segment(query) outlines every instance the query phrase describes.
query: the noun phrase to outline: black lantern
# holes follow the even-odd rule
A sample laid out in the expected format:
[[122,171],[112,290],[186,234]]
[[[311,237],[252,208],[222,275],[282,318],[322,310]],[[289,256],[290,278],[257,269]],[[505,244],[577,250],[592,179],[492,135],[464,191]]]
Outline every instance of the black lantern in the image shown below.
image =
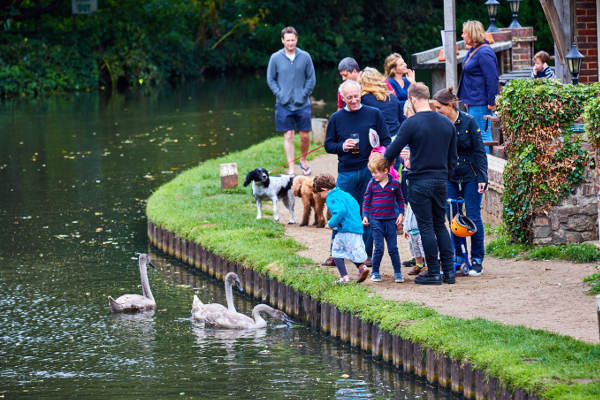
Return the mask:
[[495,24],[495,23],[497,12],[498,5],[501,4],[496,0],[486,0],[485,4],[487,8],[488,14],[490,20],[490,24],[486,32],[498,32],[499,30]]
[[584,56],[579,52],[575,43],[573,43],[571,49],[565,57],[567,59],[569,71],[572,77],[572,83],[577,86],[578,80],[578,76],[580,72],[582,60],[583,60]]
[[510,8],[512,13],[513,19],[510,25],[509,24],[509,28],[520,28],[522,27],[519,23],[517,19],[518,14],[521,0],[508,0]]

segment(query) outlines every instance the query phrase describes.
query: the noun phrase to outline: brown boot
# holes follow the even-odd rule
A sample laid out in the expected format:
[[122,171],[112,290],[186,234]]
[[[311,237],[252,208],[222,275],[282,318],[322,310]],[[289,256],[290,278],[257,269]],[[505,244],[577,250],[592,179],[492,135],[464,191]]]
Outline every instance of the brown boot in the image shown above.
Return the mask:
[[426,276],[428,273],[428,269],[425,265],[424,268],[423,266],[418,274],[418,276]]

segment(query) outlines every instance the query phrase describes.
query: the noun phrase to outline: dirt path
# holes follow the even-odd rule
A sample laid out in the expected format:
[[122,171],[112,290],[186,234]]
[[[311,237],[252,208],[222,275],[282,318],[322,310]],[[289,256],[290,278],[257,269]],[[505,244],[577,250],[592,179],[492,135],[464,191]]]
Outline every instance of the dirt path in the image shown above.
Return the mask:
[[[406,283],[399,284],[393,283],[393,272],[389,256],[385,253],[381,268],[383,282],[373,283],[368,280],[362,283],[385,298],[402,301],[421,302],[444,314],[468,319],[479,317],[514,325],[522,325],[532,328],[545,330],[571,336],[588,342],[599,343],[598,323],[594,298],[586,294],[582,278],[596,272],[593,264],[580,264],[558,261],[520,261],[504,260],[487,257],[484,262],[484,274],[479,277],[460,277],[455,285],[429,286],[416,285],[407,274],[408,269],[402,268]],[[285,233],[308,247],[299,253],[320,263],[328,256],[331,230],[287,225]],[[325,172],[336,174],[337,158],[331,155],[325,155],[309,162],[314,174]],[[410,258],[407,241],[400,236],[398,242],[401,259],[406,260]],[[296,218],[300,220],[303,208],[301,200],[297,198],[295,209]],[[290,216],[282,204],[281,221],[286,224]],[[331,273],[337,273],[334,266]]]

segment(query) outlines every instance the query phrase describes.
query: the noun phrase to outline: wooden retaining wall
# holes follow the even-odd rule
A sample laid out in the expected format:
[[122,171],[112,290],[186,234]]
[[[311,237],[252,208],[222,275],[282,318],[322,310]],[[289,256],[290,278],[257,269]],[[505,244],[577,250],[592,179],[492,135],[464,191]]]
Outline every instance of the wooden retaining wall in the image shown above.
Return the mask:
[[334,305],[327,302],[322,303],[273,278],[223,258],[204,248],[199,244],[184,239],[148,221],[147,226],[147,233],[152,245],[164,253],[175,257],[196,270],[222,280],[227,272],[232,271],[237,274],[246,293],[285,312],[291,317],[304,323],[314,329],[338,338],[340,342],[361,350],[376,360],[381,360],[407,373],[411,373],[424,378],[429,382],[461,394],[467,399],[488,400],[519,400],[538,399],[535,395],[519,389],[510,392],[499,379],[473,367],[467,360],[455,360],[420,343],[394,335],[382,330],[374,323],[364,321],[348,312],[342,312]]

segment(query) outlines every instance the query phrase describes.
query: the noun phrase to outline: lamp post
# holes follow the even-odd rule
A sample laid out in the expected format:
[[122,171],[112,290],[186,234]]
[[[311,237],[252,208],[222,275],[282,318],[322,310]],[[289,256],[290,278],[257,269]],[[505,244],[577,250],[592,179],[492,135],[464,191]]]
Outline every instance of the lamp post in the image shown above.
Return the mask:
[[578,85],[578,76],[580,72],[581,66],[582,61],[584,57],[577,49],[576,43],[573,43],[571,49],[565,57],[567,59],[569,71],[572,77],[572,81],[573,85]]
[[518,14],[521,0],[508,0],[510,8],[512,13],[513,19],[510,25],[509,24],[509,28],[520,28],[522,27],[519,23],[517,19]]
[[499,30],[495,24],[495,23],[497,12],[498,5],[501,4],[496,0],[488,0],[484,3],[487,8],[488,14],[490,20],[490,24],[486,32],[498,32]]

